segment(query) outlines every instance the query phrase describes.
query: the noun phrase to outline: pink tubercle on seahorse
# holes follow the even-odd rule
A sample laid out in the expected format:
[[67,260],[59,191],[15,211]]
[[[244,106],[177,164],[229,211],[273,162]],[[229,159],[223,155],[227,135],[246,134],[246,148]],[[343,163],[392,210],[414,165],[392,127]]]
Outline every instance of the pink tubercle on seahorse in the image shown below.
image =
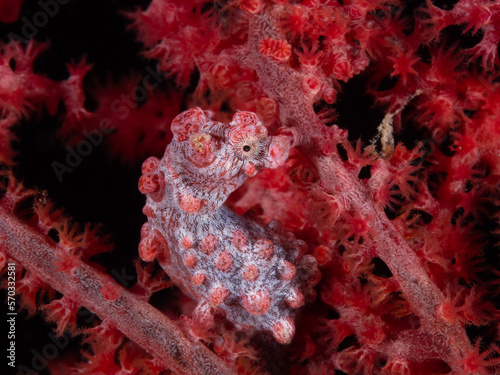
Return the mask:
[[294,318],[298,308],[315,298],[314,286],[320,279],[315,257],[305,254],[308,246],[272,223],[267,226],[236,214],[224,204],[229,194],[242,185],[245,180],[263,168],[276,168],[286,161],[293,139],[285,132],[276,136],[270,136],[255,114],[250,112],[237,112],[230,123],[226,124],[213,120],[211,113],[198,108],[192,108],[178,115],[172,123],[173,139],[161,160],[150,156],[144,163],[138,189],[148,197],[143,211],[148,218],[142,229],[139,256],[145,261],[156,259],[175,284],[199,303],[193,315],[209,321],[218,309],[237,329],[246,331],[263,330],[271,331],[277,341],[283,344],[290,343],[295,333]]

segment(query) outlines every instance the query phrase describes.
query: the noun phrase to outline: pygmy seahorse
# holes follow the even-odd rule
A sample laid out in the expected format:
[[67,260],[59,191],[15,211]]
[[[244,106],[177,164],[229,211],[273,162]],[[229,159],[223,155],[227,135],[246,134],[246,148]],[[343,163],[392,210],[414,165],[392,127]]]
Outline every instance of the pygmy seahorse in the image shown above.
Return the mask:
[[227,197],[249,177],[255,175],[261,168],[276,168],[286,161],[292,141],[289,135],[270,136],[255,114],[250,112],[237,112],[228,125],[214,120],[211,112],[193,108],[178,115],[172,122],[173,139],[161,160],[152,156],[144,162],[138,189],[148,197],[143,210],[149,221],[142,226],[139,254],[143,261],[152,261],[155,257],[174,283],[199,303],[193,315],[208,325],[215,312],[221,312],[237,329],[246,331],[261,330],[271,331],[277,341],[284,344],[290,343],[295,333],[294,319],[297,309],[315,297],[313,287],[320,278],[315,257],[305,254],[307,245],[290,234],[284,233],[274,220],[267,226],[236,214],[224,205]]

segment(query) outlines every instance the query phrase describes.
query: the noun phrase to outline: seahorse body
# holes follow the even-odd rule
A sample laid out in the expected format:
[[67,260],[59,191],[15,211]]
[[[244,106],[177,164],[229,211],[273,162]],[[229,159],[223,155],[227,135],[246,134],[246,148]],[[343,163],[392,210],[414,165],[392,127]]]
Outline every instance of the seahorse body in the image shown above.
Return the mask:
[[252,112],[237,112],[231,123],[225,124],[212,120],[210,113],[194,108],[177,115],[172,124],[173,139],[161,160],[151,157],[144,162],[139,188],[148,198],[143,211],[149,219],[142,228],[139,254],[143,260],[150,261],[156,258],[164,270],[181,289],[199,302],[195,314],[202,320],[210,321],[208,317],[217,309],[239,329],[250,331],[254,329],[271,331],[278,342],[289,343],[295,334],[294,317],[297,308],[314,298],[313,286],[318,282],[318,271],[315,257],[303,254],[307,248],[304,242],[295,240],[292,234],[285,235],[275,223],[265,226],[236,214],[223,204],[231,192],[238,188],[246,179],[264,167],[273,168],[283,164],[287,159],[290,146],[290,137],[282,135],[269,137],[266,129]]

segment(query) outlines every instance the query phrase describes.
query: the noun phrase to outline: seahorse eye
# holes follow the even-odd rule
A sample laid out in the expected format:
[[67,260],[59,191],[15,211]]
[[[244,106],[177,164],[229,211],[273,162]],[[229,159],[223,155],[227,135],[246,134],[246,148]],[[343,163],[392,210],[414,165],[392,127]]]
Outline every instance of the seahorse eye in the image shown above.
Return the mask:
[[261,142],[258,140],[250,138],[242,140],[235,148],[239,157],[245,160],[254,159],[252,158],[258,157],[261,152],[263,148]]

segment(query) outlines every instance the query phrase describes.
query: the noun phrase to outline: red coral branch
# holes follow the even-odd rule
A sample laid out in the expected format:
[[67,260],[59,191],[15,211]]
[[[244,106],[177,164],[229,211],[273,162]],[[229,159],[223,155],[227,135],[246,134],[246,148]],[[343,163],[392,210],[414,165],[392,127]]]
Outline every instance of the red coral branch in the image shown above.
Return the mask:
[[[83,151],[104,142],[103,152],[132,166],[153,155],[144,163],[138,189],[149,197],[143,212],[150,222],[142,227],[137,264],[138,283],[127,291],[92,261],[106,256],[115,261],[108,238],[99,236],[99,226],[76,226],[48,203],[45,194],[35,194],[12,179],[1,190],[0,213],[1,267],[12,257],[27,269],[17,271],[20,305],[32,313],[43,310],[59,336],[66,331],[85,335],[84,342],[92,352],[84,350],[74,371],[80,373],[128,371],[198,373],[256,373],[331,374],[340,370],[350,374],[493,374],[499,367],[498,243],[500,220],[500,187],[498,54],[500,7],[493,1],[460,0],[454,3],[347,0],[342,1],[234,0],[220,2],[152,0],[146,9],[126,13],[145,48],[142,54],[157,61],[160,72],[149,67],[118,78],[96,82],[99,63],[91,52],[68,61],[69,78],[57,82],[38,72],[48,44],[10,42],[0,48],[0,161],[9,169],[15,165],[14,125],[26,121],[38,124],[41,113],[62,125],[57,132],[60,141]],[[357,118],[362,100],[348,98],[352,89],[374,99],[374,107],[386,113],[374,138]],[[174,323],[147,302],[154,293],[174,284],[182,289],[165,298],[165,310],[182,316]],[[83,305],[100,315],[102,323],[81,331],[74,314]],[[0,0],[0,22],[18,18],[18,9]],[[317,263],[323,277],[307,282],[305,275]],[[356,120],[365,142],[351,143]],[[67,371],[65,364],[50,364],[53,373]],[[177,113],[188,107],[199,107],[185,112],[170,123]],[[273,248],[291,240],[293,248]],[[264,332],[272,330],[278,343]],[[164,159],[158,158],[170,141]],[[55,301],[56,290],[65,295]],[[170,303],[179,295],[179,306]]]
[[[9,214],[4,208],[0,207],[0,238],[2,242],[2,249],[9,257],[18,261],[41,280],[77,303],[87,307],[156,357],[162,360],[165,366],[181,374],[231,374],[230,369],[219,359],[200,343],[195,343],[188,340],[180,329],[163,314],[154,308],[142,298],[124,289],[107,275],[78,260],[75,263],[69,274],[59,272],[56,265],[59,261],[58,252],[50,242],[42,235]],[[103,296],[101,288],[111,285],[118,291],[119,297],[110,301]]]

